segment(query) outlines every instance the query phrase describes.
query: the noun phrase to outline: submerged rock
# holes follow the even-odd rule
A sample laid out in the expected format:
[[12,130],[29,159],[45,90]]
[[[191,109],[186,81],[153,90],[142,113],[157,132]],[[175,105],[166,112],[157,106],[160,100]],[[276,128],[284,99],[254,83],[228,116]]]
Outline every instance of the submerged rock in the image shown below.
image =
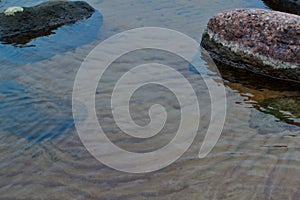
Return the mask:
[[290,80],[300,82],[300,16],[275,11],[271,11],[259,9],[235,9],[230,11],[226,11],[216,15],[208,21],[207,29],[203,35],[201,45],[207,50],[214,59],[222,63],[235,67],[249,70],[253,72],[281,79]]
[[36,6],[27,8],[17,7],[8,8],[7,10],[0,14],[0,41],[5,43],[22,44],[26,43],[33,38],[50,34],[52,30],[57,28],[63,25],[77,22],[77,21],[91,17],[95,10],[88,3],[81,1],[49,1]]
[[272,9],[280,11],[287,12],[295,14],[300,15],[300,0],[263,0],[263,1],[266,5]]

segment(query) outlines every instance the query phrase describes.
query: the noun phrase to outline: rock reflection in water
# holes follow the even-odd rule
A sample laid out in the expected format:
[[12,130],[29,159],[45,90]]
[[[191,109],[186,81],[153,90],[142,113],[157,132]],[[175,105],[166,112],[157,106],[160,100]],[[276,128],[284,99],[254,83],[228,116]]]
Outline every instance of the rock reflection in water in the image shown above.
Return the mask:
[[[300,83],[294,82],[290,82],[272,78],[252,73],[246,70],[238,69],[222,64],[218,61],[214,60],[222,77],[225,81],[225,85],[229,87],[234,90],[238,91],[242,96],[246,97],[245,104],[248,104],[252,107],[264,113],[272,115],[281,121],[290,124],[300,126],[300,93],[299,89]],[[206,55],[202,55],[205,60],[209,61],[211,59]]]

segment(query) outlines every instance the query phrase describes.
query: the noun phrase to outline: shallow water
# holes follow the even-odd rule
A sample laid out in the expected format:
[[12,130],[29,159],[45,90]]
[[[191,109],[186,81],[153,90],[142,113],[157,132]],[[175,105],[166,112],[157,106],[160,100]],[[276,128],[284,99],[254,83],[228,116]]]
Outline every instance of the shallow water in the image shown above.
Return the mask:
[[[0,45],[0,120],[0,199],[173,199],[300,199],[300,161],[299,146],[300,142],[299,111],[299,100],[300,92],[297,88],[285,83],[275,83],[262,77],[254,76],[248,73],[235,73],[224,67],[220,69],[226,87],[227,101],[227,117],[221,137],[212,152],[204,159],[198,159],[198,152],[210,119],[209,96],[206,86],[196,71],[213,75],[211,63],[204,55],[198,55],[196,70],[183,60],[167,52],[155,51],[137,51],[121,57],[111,65],[109,70],[97,89],[96,108],[98,119],[103,122],[105,131],[110,139],[119,146],[130,151],[144,152],[162,147],[171,140],[178,127],[180,118],[178,103],[170,92],[156,86],[149,86],[137,91],[132,100],[133,119],[141,126],[149,123],[146,113],[153,103],[162,103],[169,114],[166,125],[160,134],[146,141],[132,138],[122,133],[112,121],[109,100],[115,82],[121,75],[133,66],[150,62],[158,62],[172,67],[184,74],[194,87],[199,99],[201,114],[200,128],[192,146],[181,158],[171,165],[159,171],[146,174],[129,174],[110,169],[93,158],[80,142],[72,120],[71,98],[74,79],[82,61],[99,42],[117,33],[137,27],[156,26],[177,30],[199,41],[209,18],[214,14],[227,9],[239,7],[251,7],[268,8],[259,0],[245,1],[237,0],[232,1],[208,0],[197,1],[171,0],[154,1],[128,0],[121,1],[111,0],[107,1],[93,1],[92,5],[101,12],[90,19],[57,30],[55,34],[45,37],[35,39],[22,48],[9,45]],[[1,1],[0,5],[1,9],[14,5],[35,5],[34,1]],[[289,102],[289,107],[280,101]],[[165,79],[172,78],[166,74]]]

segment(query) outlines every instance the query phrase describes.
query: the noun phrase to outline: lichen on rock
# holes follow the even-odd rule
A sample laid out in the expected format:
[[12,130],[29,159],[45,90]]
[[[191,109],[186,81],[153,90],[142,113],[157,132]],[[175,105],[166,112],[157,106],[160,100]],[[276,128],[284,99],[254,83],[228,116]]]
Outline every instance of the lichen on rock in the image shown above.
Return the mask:
[[5,10],[4,13],[6,16],[14,16],[15,14],[15,13],[19,12],[23,12],[24,11],[23,7],[17,6],[13,6],[15,7],[10,7]]

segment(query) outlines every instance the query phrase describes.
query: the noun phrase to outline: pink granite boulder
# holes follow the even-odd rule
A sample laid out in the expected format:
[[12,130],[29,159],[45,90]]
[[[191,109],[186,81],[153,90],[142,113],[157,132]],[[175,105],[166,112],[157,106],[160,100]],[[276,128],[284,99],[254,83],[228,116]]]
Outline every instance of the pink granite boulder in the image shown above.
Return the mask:
[[210,52],[211,56],[216,60],[220,62],[231,66],[248,70],[257,73],[281,79],[300,82],[300,16],[296,15],[273,11],[258,9],[235,9],[220,13],[211,18],[208,23],[207,28],[203,35],[201,45]]

